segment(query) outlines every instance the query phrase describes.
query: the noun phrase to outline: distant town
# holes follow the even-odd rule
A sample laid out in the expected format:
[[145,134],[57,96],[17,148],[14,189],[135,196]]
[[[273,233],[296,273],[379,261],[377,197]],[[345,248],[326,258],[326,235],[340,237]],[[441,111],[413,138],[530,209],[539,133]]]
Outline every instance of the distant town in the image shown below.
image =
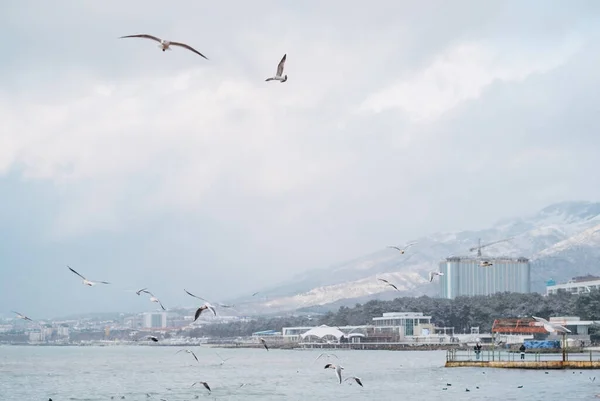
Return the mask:
[[[0,320],[0,344],[21,345],[190,345],[209,344],[240,347],[260,346],[259,338],[268,338],[269,344],[276,347],[382,349],[430,346],[440,348],[450,346],[480,344],[500,344],[504,346],[537,340],[561,341],[561,337],[547,331],[531,317],[535,310],[516,316],[502,311],[506,303],[505,294],[512,294],[515,304],[530,308],[543,307],[544,301],[553,306],[555,313],[579,310],[583,318],[566,314],[550,316],[550,321],[561,324],[570,329],[569,341],[580,346],[588,346],[593,342],[589,330],[599,325],[597,311],[588,308],[586,303],[576,301],[581,296],[594,296],[600,293],[600,278],[595,276],[575,277],[565,284],[558,284],[551,280],[547,282],[545,295],[532,294],[529,289],[529,272],[527,259],[503,260],[493,259],[496,269],[510,271],[515,279],[496,281],[496,287],[516,287],[511,290],[497,291],[475,267],[475,261],[449,258],[446,262],[446,273],[440,281],[441,297],[427,298],[451,309],[440,316],[439,308],[422,298],[398,298],[383,308],[385,300],[359,313],[360,319],[348,320],[349,308],[344,307],[336,314],[288,314],[278,317],[234,316],[205,314],[194,322],[194,309],[175,309],[167,311],[109,314],[65,319],[33,321],[18,315]],[[472,297],[490,297],[491,307],[496,308],[496,314],[482,319],[476,310],[483,300],[474,301],[469,310],[472,315],[464,315],[464,302]],[[540,298],[536,301],[520,300],[516,298],[535,296]],[[408,312],[402,302],[407,300],[412,306]],[[455,301],[460,313],[452,312]],[[471,275],[479,279],[469,281],[466,277]],[[466,289],[476,294],[460,294]],[[479,282],[489,285],[472,285]]]

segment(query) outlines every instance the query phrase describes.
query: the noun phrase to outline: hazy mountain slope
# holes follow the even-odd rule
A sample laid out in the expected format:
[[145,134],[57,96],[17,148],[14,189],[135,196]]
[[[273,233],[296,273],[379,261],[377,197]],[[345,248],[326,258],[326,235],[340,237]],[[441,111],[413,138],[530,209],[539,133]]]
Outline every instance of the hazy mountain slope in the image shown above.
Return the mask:
[[[500,221],[492,227],[477,231],[466,231],[450,233],[437,233],[413,240],[418,243],[403,255],[392,249],[383,248],[377,252],[326,268],[306,272],[277,287],[261,291],[261,298],[253,300],[245,299],[237,302],[247,301],[244,312],[263,311],[284,311],[326,305],[353,304],[359,300],[363,301],[374,298],[389,299],[399,296],[437,295],[439,285],[427,281],[428,272],[437,268],[439,262],[450,255],[476,255],[468,249],[475,246],[480,237],[482,244],[512,237],[511,240],[487,247],[482,250],[483,256],[523,256],[532,259],[532,280],[533,290],[544,291],[545,281],[551,278],[559,282],[567,280],[575,275],[600,274],[600,203],[582,202],[555,203],[530,216]],[[396,285],[399,291],[394,290],[377,281],[377,277],[385,278]]]

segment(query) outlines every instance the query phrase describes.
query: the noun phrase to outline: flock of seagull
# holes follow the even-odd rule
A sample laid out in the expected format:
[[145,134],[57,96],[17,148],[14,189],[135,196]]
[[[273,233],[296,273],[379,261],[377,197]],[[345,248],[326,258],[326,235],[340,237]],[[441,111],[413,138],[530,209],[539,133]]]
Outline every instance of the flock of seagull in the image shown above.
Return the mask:
[[[132,38],[148,39],[153,41],[158,42],[158,46],[162,51],[171,50],[173,46],[184,48],[208,60],[206,56],[191,46],[185,43],[172,41],[159,38],[149,34],[134,34],[119,37],[119,39]],[[191,293],[184,289],[187,294],[204,302],[202,305],[197,308],[194,317],[194,323],[199,318],[204,311],[211,311],[216,317],[217,313],[215,306],[207,300]],[[282,83],[286,82],[288,78],[287,74],[283,75],[285,63],[288,55],[284,54],[277,66],[275,75],[266,79],[265,82],[278,81]],[[355,382],[362,387],[363,385],[361,379],[355,376],[348,377],[343,380],[342,375],[343,366],[329,363],[324,368],[334,370],[340,384],[343,382],[350,380]],[[166,309],[158,297],[157,297],[147,288],[143,288],[135,291],[137,295],[148,294],[150,302],[157,303],[164,312]],[[69,266],[67,266],[70,271],[81,278],[83,285],[90,286],[94,286],[100,284],[110,284],[110,282],[90,280]],[[415,245],[415,243],[410,243],[403,247],[395,246],[389,246],[404,255],[408,248]],[[443,276],[444,274],[438,271],[433,271],[429,273],[429,282],[432,282],[436,276]],[[13,311],[17,318],[29,321],[33,321],[31,318],[18,312]],[[379,277],[378,280],[399,291],[395,284]],[[208,383],[203,381],[199,381],[192,384],[192,387],[201,383],[210,393],[211,389]],[[191,354],[197,362],[198,359],[194,352],[185,348],[176,352],[185,352]],[[262,345],[268,352],[269,349],[265,338],[259,338]],[[216,305],[222,308],[231,308],[234,306],[229,304],[216,303]],[[315,361],[323,357],[337,356],[333,354],[328,354],[322,353],[315,360]],[[154,336],[147,336],[148,339],[154,342],[159,342],[158,338]],[[493,265],[484,260],[480,265],[485,267]],[[220,357],[222,365],[227,360]],[[251,295],[256,296],[258,292]]]
[[[155,36],[147,34],[135,34],[133,35],[128,35],[120,37],[120,39],[127,38],[140,38],[152,40],[157,42],[160,44],[158,46],[163,52],[167,50],[172,50],[170,46],[176,46],[184,48],[195,53],[207,60],[209,59],[198,51],[192,47],[186,44],[181,42],[177,42],[161,39]],[[277,70],[275,76],[266,79],[266,82],[271,81],[279,81],[282,83],[286,82],[288,78],[287,74],[283,76],[283,72],[287,54],[284,54],[278,65]]]

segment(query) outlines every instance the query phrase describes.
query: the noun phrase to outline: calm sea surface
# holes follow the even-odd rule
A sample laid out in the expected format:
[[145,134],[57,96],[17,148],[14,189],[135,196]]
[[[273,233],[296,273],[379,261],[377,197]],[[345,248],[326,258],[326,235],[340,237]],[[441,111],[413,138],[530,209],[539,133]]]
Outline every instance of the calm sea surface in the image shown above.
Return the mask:
[[[180,348],[160,346],[64,347],[0,346],[0,401],[47,401],[50,396],[54,401],[75,400],[119,400],[124,395],[126,400],[190,400],[194,399],[239,400],[398,400],[529,400],[593,400],[600,391],[600,371],[537,371],[470,368],[444,368],[445,352],[435,351],[407,352],[377,351],[335,351],[341,361],[346,376],[359,376],[365,386],[338,384],[333,370],[323,368],[328,361],[324,357],[312,364],[319,351],[246,349],[219,349],[202,346],[192,348],[199,358],[199,364],[187,353],[174,354]],[[212,388],[211,394],[201,386],[190,387],[194,381],[207,381]],[[216,351],[224,358],[233,357],[220,367]],[[597,376],[596,382],[591,382],[590,377]]]

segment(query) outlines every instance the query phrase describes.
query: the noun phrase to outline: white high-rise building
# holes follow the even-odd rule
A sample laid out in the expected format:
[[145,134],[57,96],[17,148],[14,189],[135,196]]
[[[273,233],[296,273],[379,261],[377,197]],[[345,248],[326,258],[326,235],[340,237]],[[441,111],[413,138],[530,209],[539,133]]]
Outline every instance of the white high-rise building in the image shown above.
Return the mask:
[[167,327],[167,312],[147,312],[143,314],[143,324],[144,328],[163,328]]

